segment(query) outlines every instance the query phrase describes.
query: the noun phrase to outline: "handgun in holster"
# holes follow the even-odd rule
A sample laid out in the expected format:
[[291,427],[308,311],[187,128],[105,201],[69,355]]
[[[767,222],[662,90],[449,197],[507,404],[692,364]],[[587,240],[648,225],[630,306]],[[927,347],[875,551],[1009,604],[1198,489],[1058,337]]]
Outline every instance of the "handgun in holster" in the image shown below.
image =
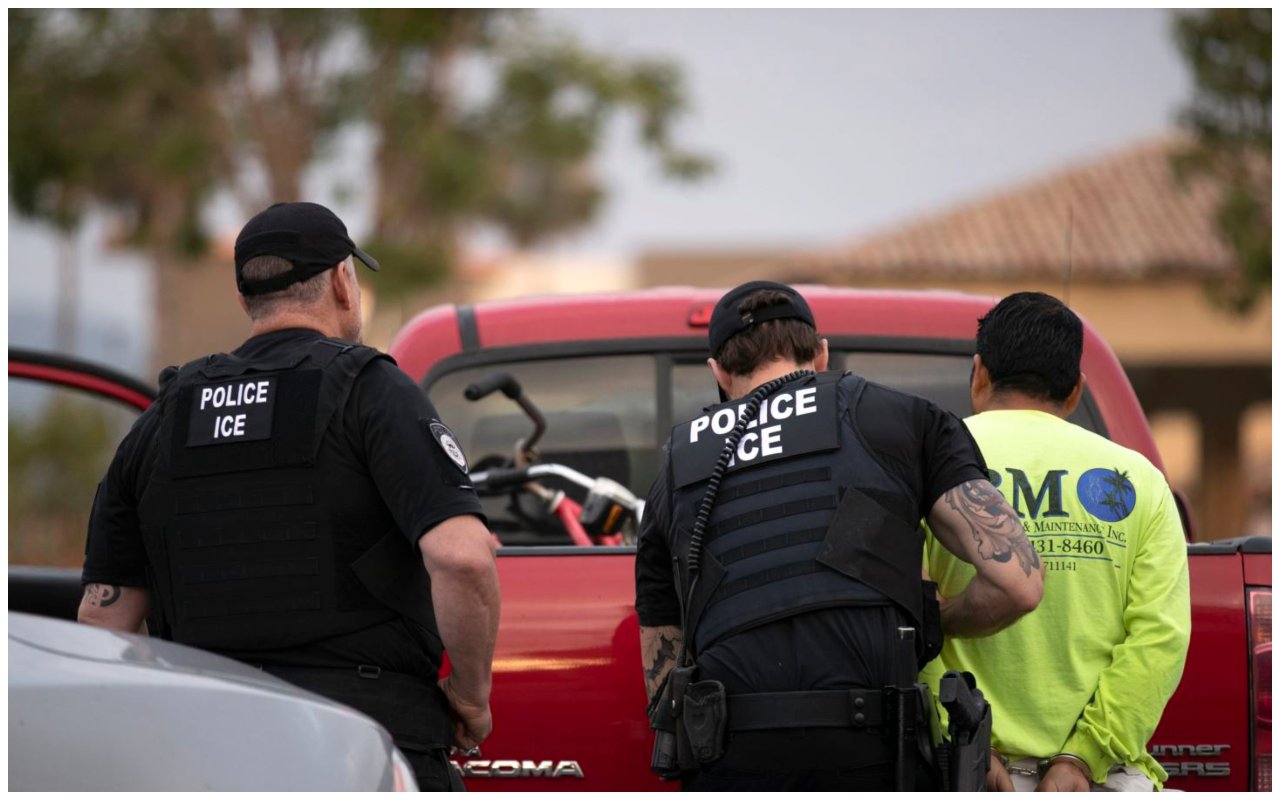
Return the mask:
[[662,780],[678,780],[685,771],[693,768],[694,760],[684,728],[683,713],[687,690],[696,674],[696,666],[674,667],[666,677],[649,705],[648,712],[651,729],[656,732],[650,767]]
[[986,775],[990,765],[990,747],[992,728],[991,709],[971,673],[951,670],[945,673],[939,684],[939,700],[948,713],[949,718],[948,731],[950,739],[947,756],[947,769],[944,776],[951,791],[986,791]]

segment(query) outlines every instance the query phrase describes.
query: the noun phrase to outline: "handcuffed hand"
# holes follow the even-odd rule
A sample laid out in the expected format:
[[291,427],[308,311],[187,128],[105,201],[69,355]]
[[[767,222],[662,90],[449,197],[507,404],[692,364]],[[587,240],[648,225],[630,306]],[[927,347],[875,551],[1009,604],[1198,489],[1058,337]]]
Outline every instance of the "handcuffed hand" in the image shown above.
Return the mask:
[[990,754],[990,767],[986,777],[987,791],[992,792],[996,791],[1009,792],[1015,791],[1012,781],[1006,768],[994,748]]
[[1073,761],[1065,759],[1052,763],[1043,778],[1037,786],[1035,791],[1056,791],[1087,792],[1091,789],[1090,780],[1081,767]]

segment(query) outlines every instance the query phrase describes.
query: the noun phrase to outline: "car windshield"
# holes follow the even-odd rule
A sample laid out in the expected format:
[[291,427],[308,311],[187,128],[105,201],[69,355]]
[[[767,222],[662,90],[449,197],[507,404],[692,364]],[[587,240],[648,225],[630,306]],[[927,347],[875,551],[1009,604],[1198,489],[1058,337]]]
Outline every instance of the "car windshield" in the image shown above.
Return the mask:
[[[711,373],[699,356],[690,353],[597,355],[540,357],[534,357],[457,368],[431,377],[425,387],[443,420],[454,430],[474,470],[510,464],[518,441],[530,435],[534,426],[515,403],[498,391],[472,403],[463,397],[467,385],[499,371],[511,374],[546,418],[548,428],[538,447],[541,462],[565,464],[592,477],[604,476],[620,482],[643,499],[656,475],[661,447],[673,425],[691,418],[718,399]],[[969,379],[971,355],[912,352],[877,352],[832,348],[832,369],[848,369],[872,381],[927,398],[961,417],[969,415]],[[484,498],[486,515],[504,544],[569,544],[563,529],[524,493]],[[1087,397],[1071,420],[1091,430],[1103,432],[1091,400]],[[558,478],[544,483],[582,502],[586,492]]]

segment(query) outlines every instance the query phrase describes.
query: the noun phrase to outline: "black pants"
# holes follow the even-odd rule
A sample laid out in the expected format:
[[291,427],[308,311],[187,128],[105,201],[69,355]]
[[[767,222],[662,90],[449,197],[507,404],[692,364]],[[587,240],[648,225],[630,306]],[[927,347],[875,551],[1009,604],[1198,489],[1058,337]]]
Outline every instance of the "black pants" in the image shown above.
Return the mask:
[[453,768],[448,759],[448,751],[444,749],[436,749],[428,751],[419,751],[402,748],[402,752],[413,769],[420,791],[467,791],[457,771]]
[[[891,791],[896,788],[893,750],[880,732],[810,728],[781,731],[742,732],[730,737],[723,758],[684,778],[681,789],[688,791],[761,791],[784,790],[807,791]],[[932,781],[922,772],[917,777],[916,788],[923,790],[931,788]]]
[[725,767],[708,766],[684,779],[682,786],[683,791],[766,791],[788,790],[793,791],[892,791],[895,787],[893,764],[851,769],[825,769],[768,773],[732,769]]

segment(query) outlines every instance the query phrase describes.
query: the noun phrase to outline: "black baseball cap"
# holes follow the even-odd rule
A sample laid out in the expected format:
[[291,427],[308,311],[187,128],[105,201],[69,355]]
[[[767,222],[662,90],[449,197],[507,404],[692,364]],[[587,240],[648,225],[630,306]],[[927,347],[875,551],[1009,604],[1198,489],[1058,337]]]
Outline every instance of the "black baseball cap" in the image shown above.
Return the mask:
[[[251,218],[242,229],[235,242],[235,263],[237,287],[242,295],[248,296],[265,294],[278,291],[333,267],[349,256],[354,256],[375,272],[380,268],[378,262],[355,245],[349,236],[345,225],[331,210],[319,204],[307,202],[275,203]],[[293,263],[294,269],[278,276],[248,284],[241,273],[245,263],[256,257],[266,255],[275,256]]]
[[[737,334],[760,322],[777,319],[798,319],[816,328],[814,317],[807,303],[802,296],[789,286],[771,281],[752,281],[741,285],[729,291],[717,302],[711,317],[708,334],[711,354],[714,358],[726,342]],[[760,290],[771,290],[784,294],[788,300],[756,310],[745,315],[740,310],[740,305],[748,296]]]

